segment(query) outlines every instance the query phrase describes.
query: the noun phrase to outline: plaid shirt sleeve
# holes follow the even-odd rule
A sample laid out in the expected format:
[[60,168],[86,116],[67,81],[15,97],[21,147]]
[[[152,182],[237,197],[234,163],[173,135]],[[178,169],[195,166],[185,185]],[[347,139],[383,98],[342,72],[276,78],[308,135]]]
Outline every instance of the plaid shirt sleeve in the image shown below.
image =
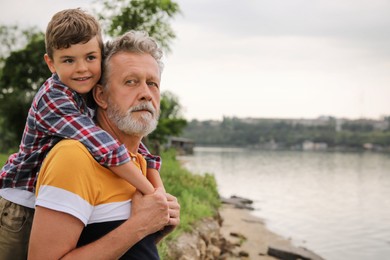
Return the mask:
[[150,153],[145,145],[141,142],[138,149],[138,152],[143,155],[143,156],[147,162],[147,167],[150,168],[157,169],[155,170],[160,171],[162,162],[160,156],[158,156],[150,154]]
[[85,145],[97,162],[107,167],[117,166],[127,162],[130,160],[126,147],[122,145],[109,134],[105,131],[98,127],[96,125],[91,117],[88,113],[88,109],[81,97],[69,89],[59,86],[55,86],[45,93],[36,105],[37,109],[36,123],[39,130],[51,135],[78,140]]

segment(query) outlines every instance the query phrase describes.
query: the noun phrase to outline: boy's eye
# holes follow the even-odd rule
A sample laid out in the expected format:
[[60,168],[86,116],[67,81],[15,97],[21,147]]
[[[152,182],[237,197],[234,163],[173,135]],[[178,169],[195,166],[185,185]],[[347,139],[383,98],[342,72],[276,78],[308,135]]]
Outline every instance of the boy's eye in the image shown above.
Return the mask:
[[65,59],[64,58],[63,63],[72,63],[73,61],[73,59]]
[[87,56],[87,60],[91,61],[96,59],[97,57],[92,55],[88,55],[90,56]]

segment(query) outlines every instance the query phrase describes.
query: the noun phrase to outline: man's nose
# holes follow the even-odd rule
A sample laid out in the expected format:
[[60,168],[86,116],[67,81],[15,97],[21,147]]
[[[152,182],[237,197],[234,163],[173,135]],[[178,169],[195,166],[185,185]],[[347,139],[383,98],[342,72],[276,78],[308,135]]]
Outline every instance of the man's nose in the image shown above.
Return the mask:
[[145,81],[142,85],[141,83],[140,99],[143,100],[145,100],[150,101],[152,98],[151,92],[150,88],[146,82]]

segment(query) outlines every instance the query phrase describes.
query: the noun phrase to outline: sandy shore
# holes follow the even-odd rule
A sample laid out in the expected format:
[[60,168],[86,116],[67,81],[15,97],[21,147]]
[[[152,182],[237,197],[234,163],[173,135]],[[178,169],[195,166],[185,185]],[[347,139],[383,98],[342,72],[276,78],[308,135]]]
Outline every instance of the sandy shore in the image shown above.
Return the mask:
[[263,260],[268,259],[288,259],[281,257],[274,257],[269,255],[269,247],[274,248],[278,250],[285,251],[302,256],[307,259],[322,259],[322,258],[309,250],[299,247],[294,246],[291,241],[268,230],[266,226],[262,220],[252,215],[249,210],[236,208],[234,205],[227,204],[223,204],[220,210],[220,214],[223,220],[221,231],[222,235],[230,242],[237,245],[233,251],[238,255],[242,255],[237,259],[249,259],[254,260],[259,259]]

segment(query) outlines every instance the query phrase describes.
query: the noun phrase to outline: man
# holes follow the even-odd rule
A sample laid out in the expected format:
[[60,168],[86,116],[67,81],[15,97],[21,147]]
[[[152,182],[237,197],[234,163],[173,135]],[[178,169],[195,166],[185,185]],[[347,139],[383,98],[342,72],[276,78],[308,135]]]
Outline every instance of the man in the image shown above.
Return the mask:
[[[175,197],[165,193],[162,188],[157,188],[153,194],[143,196],[139,193],[131,194],[132,186],[97,163],[80,142],[67,139],[57,144],[46,157],[40,172],[36,188],[37,192],[36,207],[29,247],[29,259],[57,259],[61,258],[92,259],[130,259],[159,259],[155,243],[179,224],[180,207]],[[143,33],[132,31],[105,45],[105,58],[101,83],[94,88],[93,95],[97,105],[96,114],[97,124],[126,146],[132,158],[139,167],[142,173],[146,175],[146,162],[137,151],[140,140],[157,126],[160,101],[160,86],[162,65],[161,60],[161,51],[153,40]]]

